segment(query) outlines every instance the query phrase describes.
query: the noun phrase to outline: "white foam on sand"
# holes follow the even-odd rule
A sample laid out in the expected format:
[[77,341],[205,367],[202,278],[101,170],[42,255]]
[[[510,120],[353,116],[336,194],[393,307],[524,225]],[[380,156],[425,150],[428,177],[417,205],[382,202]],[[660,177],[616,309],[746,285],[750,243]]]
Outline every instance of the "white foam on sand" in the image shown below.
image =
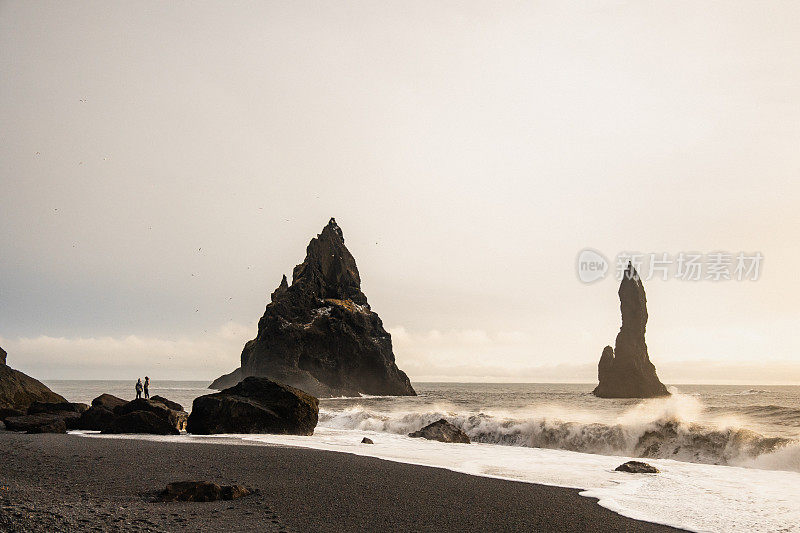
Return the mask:
[[[469,445],[439,443],[386,432],[318,427],[312,437],[273,435],[232,435],[152,437],[138,435],[128,437],[183,442],[225,442],[245,444],[285,445],[356,454],[405,463],[443,468],[468,474],[582,489],[581,495],[597,498],[602,506],[628,517],[696,531],[739,532],[800,531],[800,473],[794,472],[691,463],[664,459],[646,460],[661,470],[661,474],[631,474],[613,470],[629,457],[590,454],[563,450],[473,443]],[[371,438],[375,445],[359,443],[364,436]]]

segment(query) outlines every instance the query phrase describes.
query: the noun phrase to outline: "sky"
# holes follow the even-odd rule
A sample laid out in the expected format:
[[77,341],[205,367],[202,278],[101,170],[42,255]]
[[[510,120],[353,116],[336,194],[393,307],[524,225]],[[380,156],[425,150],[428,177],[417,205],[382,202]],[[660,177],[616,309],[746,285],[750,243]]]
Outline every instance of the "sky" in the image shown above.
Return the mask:
[[[595,381],[597,360],[620,328],[615,259],[622,252],[762,255],[757,280],[647,279],[649,351],[664,383],[800,383],[798,251],[800,188],[800,4],[793,2],[176,2],[0,2],[0,341],[11,365],[42,379],[129,379],[146,373],[154,379],[212,379],[235,368],[280,277],[303,260],[307,243],[334,216],[360,269],[363,291],[393,337],[397,364],[415,381]],[[591,284],[580,282],[575,260],[586,247],[601,252],[609,261],[608,276]]]

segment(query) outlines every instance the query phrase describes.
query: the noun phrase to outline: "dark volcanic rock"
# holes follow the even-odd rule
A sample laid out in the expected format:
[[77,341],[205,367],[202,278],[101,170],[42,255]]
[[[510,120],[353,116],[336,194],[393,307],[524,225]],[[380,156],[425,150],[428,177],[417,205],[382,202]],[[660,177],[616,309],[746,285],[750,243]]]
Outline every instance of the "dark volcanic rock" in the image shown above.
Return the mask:
[[102,431],[109,427],[116,417],[113,411],[110,410],[103,407],[93,407],[82,413],[75,426],[75,429]]
[[86,404],[80,403],[60,402],[37,402],[32,403],[29,407],[27,412],[30,414],[47,413],[52,414],[75,413],[79,414],[85,411],[90,407]]
[[648,317],[646,306],[646,297],[643,285],[633,265],[629,263],[618,292],[621,304],[622,325],[616,339],[615,350],[608,346],[604,349],[598,365],[599,385],[592,391],[596,396],[606,398],[646,398],[670,395],[658,378],[655,367],[650,360],[645,342],[645,330]]
[[660,471],[652,465],[643,462],[637,461],[629,461],[615,468],[616,472],[617,471],[632,473],[659,473]]
[[181,482],[174,482],[167,485],[165,490],[160,493],[158,500],[166,502],[176,501],[193,502],[208,502],[220,500],[232,500],[252,493],[252,491],[240,485],[222,486],[215,483],[204,481],[185,481]]
[[102,430],[103,433],[116,434],[146,434],[169,435],[176,435],[180,434],[179,430],[168,420],[151,411],[138,410],[131,412],[116,416],[108,426]]
[[243,433],[263,433],[312,435],[318,420],[318,400],[302,391],[262,377],[248,377],[235,386],[214,394],[199,397],[194,400],[192,410],[188,420],[187,431],[196,434]]
[[26,411],[33,402],[65,403],[66,399],[52,391],[46,386],[37,380],[4,364],[0,364],[0,409],[13,409]]
[[0,408],[0,420],[4,420],[9,417],[13,417],[24,416],[26,413],[26,411],[16,409],[4,408]]
[[444,419],[441,419],[430,424],[415,432],[409,434],[408,437],[423,438],[448,443],[462,443],[469,444],[471,439],[459,428]]
[[[57,431],[62,433],[67,430],[62,417],[58,415],[46,413],[40,413],[38,414],[26,415],[15,417],[9,417],[5,419],[5,423],[8,430],[15,431],[37,432],[36,429],[56,425],[65,427],[63,431]],[[41,432],[55,432],[53,431],[38,431]]]
[[364,437],[361,442],[363,444],[374,444],[374,443],[370,438]]
[[175,411],[185,411],[182,405],[161,396],[157,395],[150,398],[151,401],[160,403],[171,409]]
[[58,418],[49,423],[34,427],[28,430],[27,433],[33,434],[52,433],[66,433],[68,427],[64,418]]
[[121,406],[127,403],[127,401],[118,397],[108,394],[103,393],[92,401],[92,407],[103,408],[107,410],[112,411],[117,407]]
[[284,276],[259,322],[257,337],[246,343],[242,353],[240,369],[217,379],[209,388],[220,389],[231,386],[247,376],[264,376],[303,390],[318,397],[341,396],[356,396],[360,393],[375,395],[416,395],[407,377],[396,365],[390,337],[377,314],[373,312],[360,288],[360,277],[353,257],[345,246],[342,231],[332,218],[321,233],[309,243],[305,260],[294,268],[291,287]]
[[0,346],[0,365],[4,365],[6,364],[7,356],[7,352],[3,349]]
[[[185,411],[171,409],[161,402],[141,398],[125,403],[124,405],[118,406],[114,409],[114,415],[121,416],[140,411],[145,411],[153,413],[166,421],[178,431],[185,429],[188,415]],[[178,405],[173,402],[169,402]]]

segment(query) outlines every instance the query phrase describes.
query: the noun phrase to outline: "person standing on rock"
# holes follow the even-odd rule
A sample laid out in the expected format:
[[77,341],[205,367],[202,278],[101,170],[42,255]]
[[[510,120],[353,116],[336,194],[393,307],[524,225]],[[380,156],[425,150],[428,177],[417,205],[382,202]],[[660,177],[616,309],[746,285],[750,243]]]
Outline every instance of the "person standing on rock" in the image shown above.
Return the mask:
[[148,375],[147,377],[146,375],[143,388],[144,392],[144,397],[145,399],[149,399],[149,384],[150,384]]
[[142,395],[143,387],[142,383],[141,378],[138,378],[137,381],[135,388],[136,394],[136,399],[140,399]]

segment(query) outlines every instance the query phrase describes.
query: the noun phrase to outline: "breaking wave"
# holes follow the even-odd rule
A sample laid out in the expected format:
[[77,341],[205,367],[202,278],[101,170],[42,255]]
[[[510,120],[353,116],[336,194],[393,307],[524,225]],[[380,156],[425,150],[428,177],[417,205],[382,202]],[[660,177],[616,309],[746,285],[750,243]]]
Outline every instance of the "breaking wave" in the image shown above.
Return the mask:
[[[661,458],[708,464],[745,466],[755,468],[800,471],[800,441],[791,438],[766,436],[742,427],[734,417],[710,419],[703,417],[704,409],[697,399],[684,395],[673,395],[671,399],[645,401],[612,420],[596,421],[598,414],[585,411],[576,412],[540,409],[535,412],[484,412],[460,413],[450,405],[429,406],[423,411],[385,411],[357,406],[342,410],[320,410],[320,425],[333,428],[406,434],[443,417],[463,429],[474,442],[502,445],[557,449],[586,453],[646,458]],[[800,419],[800,410],[770,405],[745,407],[746,414],[761,416],[767,414]]]

